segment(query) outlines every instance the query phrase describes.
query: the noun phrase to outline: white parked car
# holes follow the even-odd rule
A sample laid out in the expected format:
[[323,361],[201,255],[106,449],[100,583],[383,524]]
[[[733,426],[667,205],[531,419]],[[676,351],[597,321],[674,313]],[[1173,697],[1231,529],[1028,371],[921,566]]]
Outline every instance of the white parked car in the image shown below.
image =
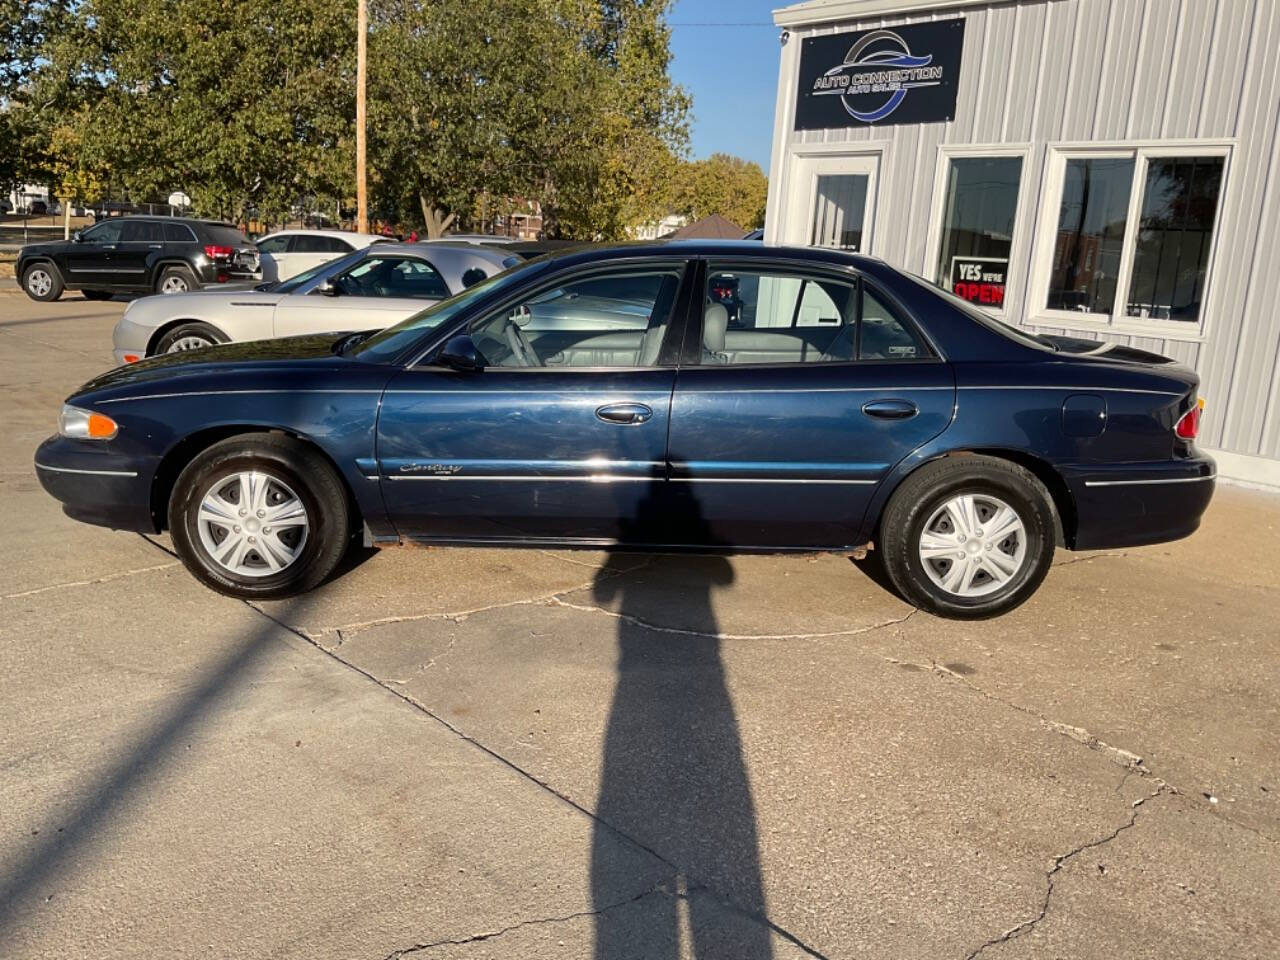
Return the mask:
[[386,242],[387,238],[376,235],[344,231],[297,229],[272,233],[256,241],[263,281],[270,282],[287,280],[329,261],[380,242]]
[[262,284],[250,289],[209,289],[186,294],[144,297],[130,303],[114,331],[113,346],[116,363],[130,363],[152,355],[206,347],[228,342],[266,339],[314,333],[374,330],[386,328],[492,275],[522,262],[520,256],[495,248],[461,244],[403,243],[375,243],[285,280]]

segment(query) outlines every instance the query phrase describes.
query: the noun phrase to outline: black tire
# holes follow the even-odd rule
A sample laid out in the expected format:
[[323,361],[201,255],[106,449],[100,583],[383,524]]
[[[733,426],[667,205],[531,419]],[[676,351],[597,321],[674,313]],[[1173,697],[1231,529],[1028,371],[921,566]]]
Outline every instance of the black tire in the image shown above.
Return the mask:
[[[332,465],[314,449],[290,438],[274,434],[244,434],[219,442],[197,455],[178,476],[168,506],[168,520],[173,543],[185,566],[198,580],[221,594],[248,600],[280,599],[309,591],[324,582],[339,564],[352,540],[353,514],[344,484]],[[257,576],[240,574],[215,560],[205,542],[198,519],[202,500],[224,480],[234,489],[236,475],[247,472],[268,476],[273,482],[272,491],[285,490],[294,493],[305,509],[307,525],[304,538],[296,536],[296,557],[278,572]],[[245,562],[267,566],[246,543]],[[245,527],[245,539],[252,528],[260,536],[269,529],[260,520],[256,528]],[[225,542],[231,531],[222,528]]]
[[[1002,615],[1026,601],[1037,589],[1051,566],[1056,540],[1056,518],[1049,493],[1033,474],[1013,462],[985,456],[955,456],[931,462],[910,475],[893,494],[881,518],[879,546],[886,573],[903,597],[918,607],[937,616],[959,619],[983,619]],[[1022,524],[1022,533],[993,547],[998,550],[1015,551],[1020,540],[1023,552],[1020,565],[1001,587],[987,570],[979,569],[973,578],[974,588],[992,590],[981,596],[967,596],[947,590],[930,576],[920,552],[921,538],[931,520],[937,525],[930,530],[965,540],[961,530],[949,531],[949,518],[934,519],[943,506],[957,496],[975,495],[984,510],[990,510],[991,497],[1014,510]],[[945,557],[929,561],[934,574],[944,580],[951,561]],[[964,546],[979,558],[989,557],[991,548],[985,540],[981,547]],[[991,560],[978,559],[975,568]]]
[[216,345],[226,342],[224,335],[216,328],[209,324],[197,321],[189,321],[180,324],[167,332],[156,342],[155,348],[150,355],[154,355],[198,349]]
[[86,289],[81,291],[82,295],[88,300],[95,301],[104,301],[109,300],[114,296],[114,291],[104,290],[90,290]]
[[42,302],[51,302],[59,299],[65,288],[60,272],[54,265],[46,261],[39,261],[26,267],[23,273],[22,284],[24,290],[31,299]]
[[188,268],[180,266],[171,266],[163,269],[157,279],[155,286],[155,292],[159,294],[177,294],[195,291],[199,286],[195,277]]

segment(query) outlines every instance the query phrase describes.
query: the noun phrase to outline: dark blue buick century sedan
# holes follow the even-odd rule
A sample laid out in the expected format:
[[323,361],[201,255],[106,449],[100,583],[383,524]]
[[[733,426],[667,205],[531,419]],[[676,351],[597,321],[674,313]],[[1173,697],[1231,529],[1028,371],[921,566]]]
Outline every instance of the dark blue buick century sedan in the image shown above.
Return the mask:
[[992,617],[1023,603],[1045,577],[1057,542],[1075,550],[1136,545],[1184,537],[1195,530],[1214,490],[1215,464],[1194,447],[1200,414],[1195,373],[1160,356],[1092,341],[1029,335],[877,260],[829,250],[692,242],[577,249],[524,263],[385,331],[236,344],[156,358],[113,370],[75,391],[62,411],[60,429],[35,454],[40,481],[74,519],[148,533],[167,529],[190,572],[215,590],[242,598],[278,598],[311,589],[330,576],[356,536],[373,545],[401,542],[726,551],[850,551],[873,542],[894,586],[915,605],[951,617]]

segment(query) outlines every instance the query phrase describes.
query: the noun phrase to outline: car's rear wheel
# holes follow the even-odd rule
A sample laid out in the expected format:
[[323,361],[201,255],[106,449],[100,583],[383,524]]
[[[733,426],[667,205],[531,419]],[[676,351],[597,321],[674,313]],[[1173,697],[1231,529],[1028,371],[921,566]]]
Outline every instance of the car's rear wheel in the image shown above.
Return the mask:
[[58,270],[49,263],[40,262],[31,265],[24,271],[22,282],[24,290],[31,299],[43,302],[57,301],[64,290],[64,283]]
[[1054,553],[1056,523],[1049,493],[1034,475],[1015,463],[985,456],[948,457],[922,467],[903,482],[886,507],[881,524],[880,549],[889,578],[905,598],[922,609],[939,616],[970,619],[994,617],[1016,608],[1035,592],[1047,573]]
[[324,457],[302,443],[278,435],[250,434],[230,438],[203,451],[180,474],[169,502],[169,526],[176,550],[191,574],[219,593],[245,599],[277,599],[305,592],[322,583],[334,571],[351,541],[352,521],[347,495],[340,477]]
[[156,292],[162,294],[177,294],[186,293],[195,289],[197,285],[194,277],[186,267],[167,267],[162,272],[156,283]]
[[180,324],[163,335],[157,342],[153,354],[173,353],[200,349],[216,345],[225,341],[217,329],[210,324],[195,321]]
[[86,289],[81,291],[82,295],[88,300],[99,301],[103,301],[111,299],[113,295],[113,291],[105,290],[90,290]]

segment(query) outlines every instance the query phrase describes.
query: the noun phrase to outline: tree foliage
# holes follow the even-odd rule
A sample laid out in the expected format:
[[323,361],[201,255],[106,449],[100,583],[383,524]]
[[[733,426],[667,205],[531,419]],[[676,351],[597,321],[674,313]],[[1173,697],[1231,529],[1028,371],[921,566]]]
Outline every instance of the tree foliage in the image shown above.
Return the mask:
[[768,185],[767,177],[757,164],[722,153],[717,153],[704,160],[682,164],[676,178],[674,210],[692,220],[696,220],[717,213],[747,230],[763,226]]
[[[78,196],[107,187],[155,198],[183,188],[205,213],[278,219],[304,197],[349,201],[354,192],[355,0],[0,0],[8,55],[0,132],[15,145],[4,154],[21,157],[24,172],[73,185]],[[433,233],[515,198],[541,202],[549,232],[579,237],[620,237],[629,223],[669,207],[671,174],[686,139],[687,98],[668,78],[667,0],[370,0],[369,162],[375,211],[388,220],[427,224]]]

